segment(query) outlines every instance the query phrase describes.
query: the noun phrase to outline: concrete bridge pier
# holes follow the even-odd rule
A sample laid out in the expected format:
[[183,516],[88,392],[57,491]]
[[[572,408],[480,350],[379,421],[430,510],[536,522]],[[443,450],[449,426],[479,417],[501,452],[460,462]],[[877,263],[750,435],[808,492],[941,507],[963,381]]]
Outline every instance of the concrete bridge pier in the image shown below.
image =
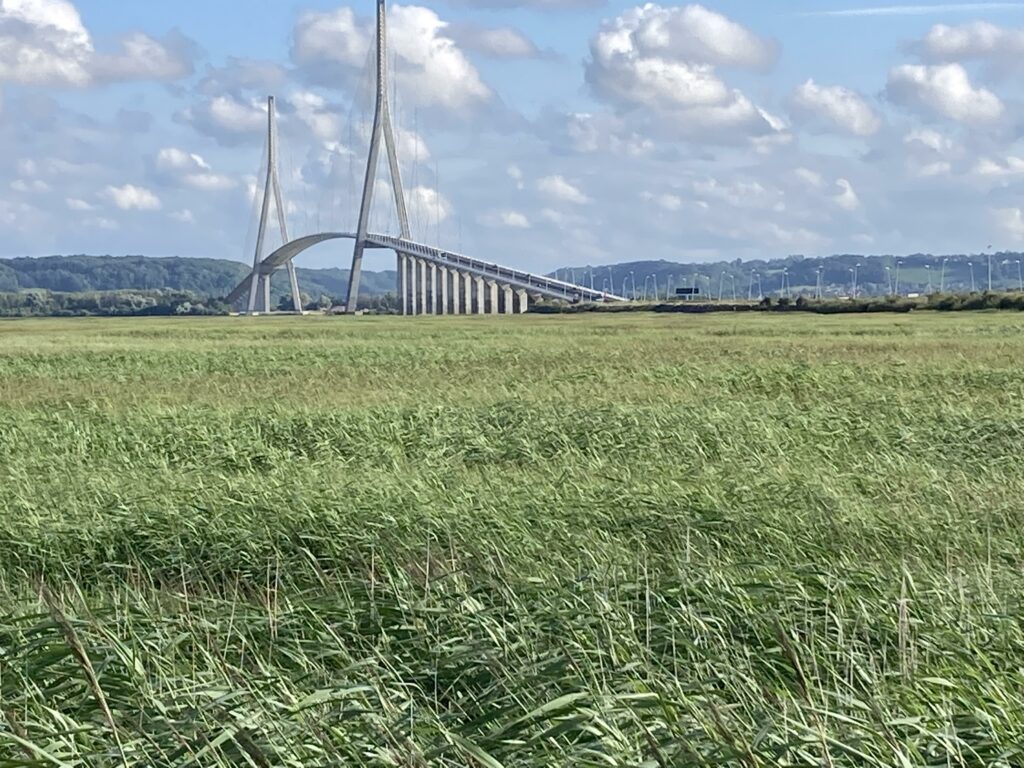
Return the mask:
[[498,284],[496,281],[486,280],[486,312],[489,314],[499,314]]
[[450,288],[451,313],[455,315],[461,314],[461,308],[460,296],[462,285],[461,274],[456,270],[450,270],[449,273],[451,283]]
[[429,311],[428,296],[428,278],[426,261],[421,259],[417,259],[417,265],[418,299],[419,309],[418,314],[427,314]]
[[481,315],[486,313],[485,300],[485,281],[483,277],[477,276],[473,276],[474,284],[475,313]]
[[410,314],[409,311],[407,276],[407,266],[408,258],[405,254],[397,253],[397,283],[398,305],[403,316]]
[[[530,298],[527,290],[498,279],[462,270],[455,266],[442,264],[410,253],[400,253],[397,258],[398,306],[402,315],[464,315],[477,314],[508,315],[523,314],[528,311]],[[262,300],[269,309],[269,279],[260,275],[256,293],[258,302]]]
[[449,308],[449,269],[442,265],[439,269],[439,314],[444,315],[448,314]]
[[529,300],[527,292],[523,289],[516,290],[516,302],[515,313],[520,314],[525,314],[528,310],[528,304]]

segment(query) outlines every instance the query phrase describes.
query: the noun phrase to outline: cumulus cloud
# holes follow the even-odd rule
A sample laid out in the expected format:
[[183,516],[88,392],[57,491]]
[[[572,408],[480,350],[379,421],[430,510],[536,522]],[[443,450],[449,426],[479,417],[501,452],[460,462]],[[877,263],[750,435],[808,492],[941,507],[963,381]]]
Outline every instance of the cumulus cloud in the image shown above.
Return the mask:
[[921,147],[935,153],[943,154],[954,150],[954,142],[948,137],[935,130],[925,128],[912,130],[905,135],[903,139],[904,144],[913,147]]
[[1015,240],[1020,241],[1024,241],[1024,211],[1020,208],[1007,208],[994,211],[994,217],[997,224],[1005,233]]
[[778,131],[774,120],[739,91],[731,88],[718,76],[717,67],[733,67],[757,70],[767,69],[777,56],[775,45],[727,18],[700,5],[673,8],[649,4],[629,10],[602,26],[590,43],[590,58],[586,64],[586,79],[596,95],[620,107],[643,107],[672,116],[658,124],[670,126],[674,132],[691,136],[703,134],[758,136]]
[[159,210],[162,206],[161,200],[149,189],[129,184],[120,187],[108,186],[105,191],[106,196],[120,209],[126,211],[133,210],[148,211]]
[[589,8],[603,6],[607,0],[451,0],[452,4],[466,6],[493,8],[531,7],[543,10],[556,10],[580,8]]
[[861,202],[850,181],[844,178],[841,178],[836,180],[836,186],[840,192],[833,198],[835,203],[844,210],[849,211],[853,211],[858,210],[861,206]]
[[329,108],[325,99],[318,94],[307,91],[301,91],[291,95],[288,100],[299,118],[312,132],[319,139],[323,141],[335,140],[341,135],[342,127],[341,115]]
[[589,202],[589,198],[577,187],[559,175],[551,175],[540,179],[537,184],[537,188],[544,196],[553,201],[581,205]]
[[821,187],[823,183],[823,179],[820,173],[804,167],[801,167],[794,170],[794,175],[806,184],[815,188]]
[[1024,158],[1013,156],[1009,156],[1003,159],[983,158],[978,160],[973,169],[975,175],[986,177],[1000,177],[1015,176],[1024,174]]
[[545,55],[524,33],[510,26],[494,27],[483,27],[466,24],[453,24],[449,29],[452,39],[465,49],[486,56],[499,59],[521,59],[538,58]]
[[974,124],[992,123],[1004,115],[1004,105],[995,94],[983,88],[973,86],[966,70],[961,64],[931,65],[905,65],[894,68],[890,71],[886,88],[886,96],[895,103],[965,123]]
[[249,90],[255,90],[261,93],[272,93],[278,90],[287,82],[288,76],[286,69],[275,62],[229,57],[224,67],[209,68],[198,85],[199,91],[211,96],[227,93],[239,93]]
[[220,191],[235,188],[238,182],[227,176],[214,173],[208,163],[199,155],[173,147],[161,149],[158,153],[155,162],[156,169],[165,180],[202,191]]
[[[406,101],[420,105],[459,109],[490,100],[493,94],[447,31],[448,25],[432,10],[416,6],[394,6],[390,11],[388,32],[393,51],[398,59],[393,74]],[[340,8],[333,11],[309,11],[300,16],[293,35],[292,56],[304,74],[316,82],[336,84],[340,80],[351,80],[362,71],[373,36],[374,22],[357,17],[351,8]]]
[[496,210],[487,212],[480,217],[480,223],[487,227],[498,228],[527,229],[531,227],[530,221],[523,213],[513,210]]
[[221,144],[232,145],[259,137],[265,133],[267,124],[267,107],[263,100],[242,100],[230,94],[226,94],[211,98],[203,99],[186,110],[181,117],[185,122],[190,124],[199,132],[217,139]]
[[84,87],[111,81],[151,79],[158,80],[175,80],[192,74],[195,45],[181,34],[173,33],[161,41],[137,31],[124,37],[118,50],[110,52],[96,51],[91,37],[74,5],[67,0],[3,0],[0,4],[0,81],[37,86]]
[[[417,186],[407,191],[409,210],[422,211],[425,219],[432,221],[445,221],[453,214],[453,208],[450,202],[434,188],[422,186]],[[392,190],[388,184],[386,194],[390,196]]]
[[985,20],[953,27],[942,24],[933,26],[918,47],[924,56],[932,60],[951,62],[973,59],[985,59],[1009,64],[1020,65],[1024,56],[1024,29],[1011,29],[1000,27]]
[[183,209],[171,213],[170,218],[180,223],[185,224],[194,223],[195,220],[194,215],[190,209]]
[[810,79],[796,89],[793,102],[796,111],[807,116],[821,118],[843,132],[862,137],[870,136],[878,132],[882,124],[881,119],[861,95],[842,86],[821,86]]
[[658,194],[645,191],[641,196],[644,201],[651,203],[665,211],[674,212],[681,210],[683,206],[683,199],[677,195],[670,193],[662,193]]
[[94,210],[94,206],[84,200],[76,198],[67,198],[65,201],[67,208],[72,211],[85,212]]

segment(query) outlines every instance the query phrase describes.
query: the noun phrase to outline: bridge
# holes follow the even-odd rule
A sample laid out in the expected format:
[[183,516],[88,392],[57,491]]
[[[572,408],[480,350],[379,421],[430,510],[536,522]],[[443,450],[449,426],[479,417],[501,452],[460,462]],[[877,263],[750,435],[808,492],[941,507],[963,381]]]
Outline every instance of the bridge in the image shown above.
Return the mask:
[[[240,303],[247,297],[246,309],[250,313],[271,312],[270,281],[273,274],[282,269],[287,270],[293,307],[298,311],[303,306],[293,259],[310,248],[327,241],[351,239],[354,244],[345,312],[357,312],[363,256],[366,249],[387,249],[396,253],[397,291],[402,315],[437,314],[517,314],[527,312],[531,297],[562,300],[567,302],[596,301],[627,301],[621,296],[490,262],[415,241],[411,235],[388,97],[386,0],[377,0],[376,61],[376,92],[373,124],[356,232],[326,232],[289,239],[278,168],[275,98],[268,98],[267,167],[252,270],[228,296],[229,303]],[[369,217],[373,202],[378,163],[382,144],[386,153],[399,229],[397,236],[369,232]],[[264,256],[271,199],[275,205],[282,246]]]

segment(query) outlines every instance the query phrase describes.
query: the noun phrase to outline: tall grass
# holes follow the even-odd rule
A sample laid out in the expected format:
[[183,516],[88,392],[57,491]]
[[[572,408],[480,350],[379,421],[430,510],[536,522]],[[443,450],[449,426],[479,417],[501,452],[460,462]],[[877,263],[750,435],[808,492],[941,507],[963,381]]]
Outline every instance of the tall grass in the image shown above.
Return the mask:
[[1024,763],[1021,499],[1024,495],[1022,317],[997,315],[914,317],[631,317],[385,320],[16,321],[0,329],[0,765],[307,766],[1011,766]]

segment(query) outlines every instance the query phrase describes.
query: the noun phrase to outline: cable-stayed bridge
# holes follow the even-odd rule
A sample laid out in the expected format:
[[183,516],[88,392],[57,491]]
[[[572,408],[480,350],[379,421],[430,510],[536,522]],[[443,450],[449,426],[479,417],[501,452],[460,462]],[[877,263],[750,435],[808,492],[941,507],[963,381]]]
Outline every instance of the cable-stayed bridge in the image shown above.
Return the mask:
[[[329,240],[352,239],[354,244],[345,311],[353,314],[357,309],[364,252],[368,249],[389,249],[397,255],[397,288],[402,314],[516,314],[526,312],[531,296],[570,301],[626,301],[620,296],[485,261],[412,239],[388,94],[386,0],[377,0],[376,59],[376,90],[373,122],[356,231],[318,233],[290,239],[279,173],[275,101],[268,98],[267,164],[252,271],[227,297],[232,304],[244,301],[248,313],[271,312],[270,276],[282,269],[287,270],[293,307],[301,310],[301,296],[293,260],[307,249]],[[397,234],[392,235],[369,232],[370,212],[373,207],[378,165],[382,144],[386,154],[398,226]],[[282,246],[265,255],[272,199],[275,207]]]

